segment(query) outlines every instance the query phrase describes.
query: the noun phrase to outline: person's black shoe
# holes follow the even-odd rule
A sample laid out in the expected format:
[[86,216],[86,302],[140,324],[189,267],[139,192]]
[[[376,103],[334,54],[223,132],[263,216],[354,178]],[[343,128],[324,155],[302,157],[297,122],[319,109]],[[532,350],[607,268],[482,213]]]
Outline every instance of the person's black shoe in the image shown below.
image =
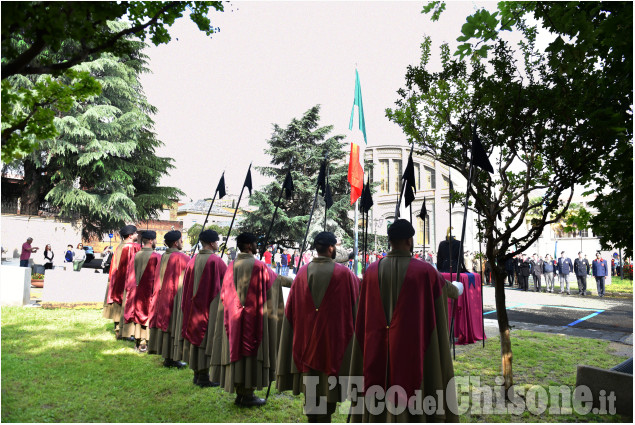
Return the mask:
[[241,405],[242,397],[244,396],[240,395],[237,395],[235,400],[234,403],[236,405]]
[[163,365],[165,367],[170,368],[175,367],[179,369],[183,368],[186,364],[182,362],[171,360],[173,359],[165,359]]
[[210,375],[200,375],[197,380],[196,385],[197,385],[202,388],[209,387],[216,387],[220,385],[218,382],[214,382],[210,381],[209,376]]
[[193,384],[197,384],[198,382],[198,377],[196,373],[194,373],[193,382]]
[[249,396],[243,396],[242,400],[241,400],[239,405],[245,407],[258,407],[263,406],[266,402],[266,400],[253,395]]

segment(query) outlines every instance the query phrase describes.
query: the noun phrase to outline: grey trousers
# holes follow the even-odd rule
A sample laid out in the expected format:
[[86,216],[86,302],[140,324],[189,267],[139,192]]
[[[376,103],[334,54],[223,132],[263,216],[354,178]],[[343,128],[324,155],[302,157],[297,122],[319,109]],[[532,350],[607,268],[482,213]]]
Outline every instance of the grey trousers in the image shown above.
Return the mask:
[[568,274],[564,275],[565,274],[559,274],[560,292],[560,293],[564,293],[565,292],[563,288],[563,287],[566,283],[566,292],[569,293],[570,291],[568,278]]
[[544,273],[544,275],[546,286],[546,290],[550,292],[553,292],[554,288],[554,276],[553,272],[546,272],[548,273]]

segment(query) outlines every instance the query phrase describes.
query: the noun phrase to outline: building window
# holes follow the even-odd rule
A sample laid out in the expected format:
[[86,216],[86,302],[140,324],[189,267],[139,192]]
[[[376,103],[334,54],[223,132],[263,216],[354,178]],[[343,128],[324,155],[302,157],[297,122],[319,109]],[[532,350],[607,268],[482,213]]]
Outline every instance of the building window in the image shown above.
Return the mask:
[[445,189],[449,188],[449,178],[445,176],[443,176],[443,189]]
[[555,238],[562,239],[589,238],[589,230],[585,230],[579,231],[578,229],[574,229],[569,232],[565,232],[563,227],[565,223],[561,222],[560,223],[554,224],[552,226]]
[[389,169],[388,160],[379,160],[380,172],[380,183],[381,181],[380,189],[381,194],[387,194],[389,191]]
[[425,166],[424,167],[424,189],[435,189],[436,187],[436,181],[435,170],[432,168]]
[[399,193],[400,191],[400,183],[402,176],[402,161],[400,160],[393,160],[394,180],[394,185],[393,187],[395,192]]
[[420,191],[421,189],[420,167],[420,165],[418,164],[414,164],[415,183],[415,187],[417,191]]
[[[430,251],[434,249],[434,244],[435,238],[434,231],[435,227],[434,218],[434,211],[435,207],[434,203],[427,199],[426,202],[426,207],[428,211],[428,216],[425,221],[425,241],[426,251]],[[422,248],[424,244],[424,221],[419,217],[417,217],[417,227],[416,244]],[[421,211],[421,205],[417,207],[417,211]]]

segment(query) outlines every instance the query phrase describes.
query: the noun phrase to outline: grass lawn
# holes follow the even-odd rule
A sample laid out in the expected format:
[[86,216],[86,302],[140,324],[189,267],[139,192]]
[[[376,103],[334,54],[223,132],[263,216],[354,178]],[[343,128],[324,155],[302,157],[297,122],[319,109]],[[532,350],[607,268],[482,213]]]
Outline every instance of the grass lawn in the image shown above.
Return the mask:
[[[627,279],[621,279],[618,277],[612,277],[611,284],[609,285],[605,285],[605,296],[623,298],[632,298],[633,294],[633,280]],[[587,289],[593,292],[593,296],[597,296],[597,288],[595,279],[591,276],[587,276]],[[569,275],[569,281],[570,291],[577,294],[578,290],[577,280],[575,276]],[[557,275],[554,279],[554,289],[559,292],[560,290],[560,285]],[[529,290],[533,290],[533,281],[530,277],[529,284]],[[544,278],[541,280],[543,292],[545,287],[546,286]]]
[[[2,307],[1,398],[1,421],[6,422],[307,422],[302,412],[302,398],[273,391],[266,406],[252,409],[239,409],[233,403],[234,397],[217,388],[198,388],[191,383],[192,373],[189,369],[177,370],[162,368],[160,357],[134,353],[132,342],[115,341],[112,330],[112,323],[102,318],[100,310],[75,310]],[[513,339],[515,383],[519,386],[544,385],[574,385],[577,363],[609,368],[625,359],[611,354],[609,343],[604,341],[514,330]],[[455,375],[480,375],[483,384],[493,385],[500,368],[500,348],[497,338],[487,340],[484,350],[480,344],[458,349],[455,365]],[[527,412],[521,415],[488,415],[466,414],[461,417],[461,422],[613,422],[622,420],[617,416],[578,415],[550,416],[547,412],[537,417]],[[346,414],[336,413],[332,419],[337,422],[345,422]]]

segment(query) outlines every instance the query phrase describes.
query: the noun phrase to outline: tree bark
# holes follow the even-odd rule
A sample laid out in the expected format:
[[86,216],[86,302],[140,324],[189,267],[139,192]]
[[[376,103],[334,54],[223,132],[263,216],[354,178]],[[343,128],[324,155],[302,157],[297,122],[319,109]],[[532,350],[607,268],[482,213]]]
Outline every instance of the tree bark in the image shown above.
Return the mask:
[[39,207],[43,197],[41,189],[42,189],[43,176],[32,160],[28,158],[24,160],[24,180],[25,184],[21,196],[21,204],[20,215],[38,215]]
[[500,338],[501,350],[502,374],[504,382],[506,398],[508,391],[513,385],[513,374],[512,367],[513,355],[512,351],[510,330],[506,307],[505,294],[504,290],[505,284],[505,280],[504,261],[501,265],[502,258],[496,263],[490,259],[490,264],[497,264],[491,269],[494,271],[495,285],[495,299]]

